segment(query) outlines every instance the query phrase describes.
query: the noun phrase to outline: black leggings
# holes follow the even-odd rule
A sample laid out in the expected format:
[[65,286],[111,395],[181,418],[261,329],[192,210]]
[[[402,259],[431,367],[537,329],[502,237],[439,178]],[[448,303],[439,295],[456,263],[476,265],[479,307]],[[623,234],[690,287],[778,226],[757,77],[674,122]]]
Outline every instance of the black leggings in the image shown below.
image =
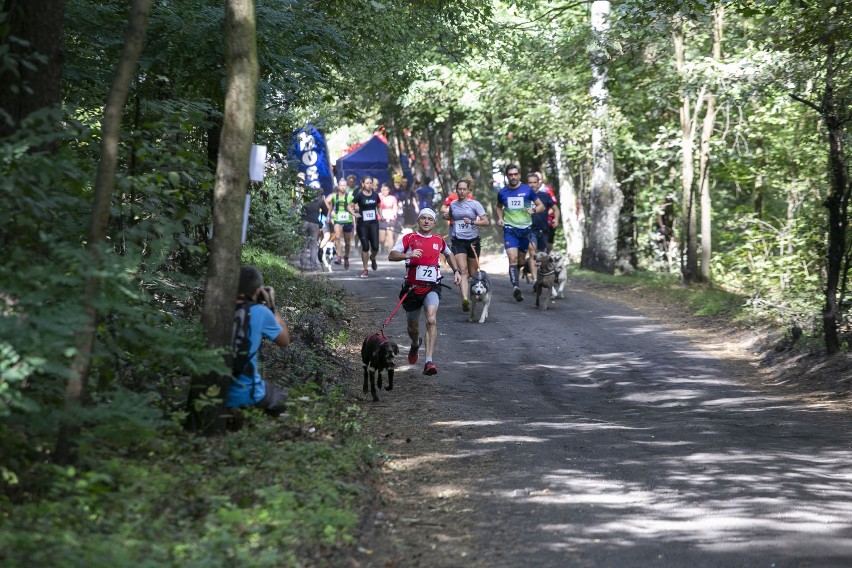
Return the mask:
[[379,248],[379,226],[378,222],[358,222],[356,230],[361,244],[362,252],[369,252],[371,251],[378,252]]

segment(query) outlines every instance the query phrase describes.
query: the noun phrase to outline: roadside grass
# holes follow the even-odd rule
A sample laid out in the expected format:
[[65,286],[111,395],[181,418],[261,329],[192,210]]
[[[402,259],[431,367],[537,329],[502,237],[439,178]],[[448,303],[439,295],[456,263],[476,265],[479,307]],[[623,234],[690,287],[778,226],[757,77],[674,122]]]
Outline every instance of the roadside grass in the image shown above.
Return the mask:
[[[245,422],[241,430],[216,437],[198,437],[181,429],[182,412],[151,412],[136,418],[131,429],[92,423],[85,430],[78,463],[73,467],[60,467],[47,462],[29,465],[29,479],[19,479],[13,488],[3,479],[0,494],[0,565],[11,567],[50,566],[72,567],[159,566],[205,567],[246,566],[268,567],[325,565],[354,542],[362,500],[368,490],[364,484],[380,454],[361,430],[361,408],[349,399],[341,383],[342,367],[329,346],[348,339],[338,326],[344,296],[321,279],[304,279],[276,255],[248,248],[242,260],[257,266],[277,292],[277,301],[297,338],[282,358],[267,358],[264,374],[291,389],[287,413],[274,420],[255,411],[244,411]],[[159,407],[178,409],[186,390]],[[132,392],[126,399],[142,405],[147,399]]]
[[579,269],[570,269],[569,274],[574,277],[612,287],[625,287],[653,295],[657,301],[669,304],[687,306],[692,316],[721,316],[743,324],[765,321],[765,316],[748,309],[745,296],[732,293],[712,285],[698,285],[686,286],[682,284],[678,274],[637,271],[628,274],[610,275]]

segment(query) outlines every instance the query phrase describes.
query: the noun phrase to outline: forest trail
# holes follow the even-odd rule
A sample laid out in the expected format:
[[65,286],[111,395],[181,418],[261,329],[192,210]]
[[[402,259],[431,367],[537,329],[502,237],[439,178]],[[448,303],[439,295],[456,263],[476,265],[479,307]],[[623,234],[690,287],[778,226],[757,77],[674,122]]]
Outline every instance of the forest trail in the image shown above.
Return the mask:
[[[419,566],[532,567],[691,566],[697,567],[772,566],[848,566],[852,560],[852,449],[846,435],[852,425],[849,414],[813,407],[754,388],[752,360],[711,352],[713,337],[699,347],[655,321],[625,307],[590,295],[570,281],[566,297],[541,314],[526,284],[524,303],[512,299],[502,257],[484,263],[495,276],[491,316],[485,324],[469,323],[460,308],[458,290],[444,290],[438,321],[440,335],[435,355],[440,374],[424,378],[421,363],[408,366],[404,311],[398,312],[386,332],[401,345],[394,390],[381,392],[381,403],[363,402],[368,414],[367,429],[388,453],[379,500],[370,514],[357,552],[347,565],[386,567]],[[384,261],[368,279],[359,279],[357,267],[328,275],[358,299],[353,324],[365,334],[379,329],[395,305],[403,273],[401,264]],[[360,391],[361,373],[351,379]]]

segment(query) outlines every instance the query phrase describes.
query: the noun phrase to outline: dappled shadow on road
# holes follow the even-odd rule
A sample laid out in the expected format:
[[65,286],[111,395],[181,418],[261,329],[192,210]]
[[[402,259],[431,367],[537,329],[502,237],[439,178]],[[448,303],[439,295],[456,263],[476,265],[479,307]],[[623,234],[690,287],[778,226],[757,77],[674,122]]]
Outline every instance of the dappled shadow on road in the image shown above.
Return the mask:
[[[852,449],[845,437],[852,423],[846,415],[810,408],[742,386],[713,356],[682,343],[644,318],[605,317],[596,322],[602,333],[618,339],[607,344],[593,334],[564,340],[560,360],[537,361],[535,356],[512,359],[500,356],[452,361],[466,370],[446,397],[446,409],[429,425],[441,438],[442,451],[399,460],[399,467],[415,470],[429,462],[431,480],[420,485],[423,498],[440,497],[472,517],[476,541],[493,543],[474,552],[472,563],[491,566],[605,566],[688,565],[699,566],[847,566],[852,556]],[[454,534],[450,527],[441,527],[436,533]],[[529,383],[533,390],[518,387],[520,382]],[[474,339],[486,345],[494,340]],[[465,414],[453,418],[454,409]]]
[[[466,314],[442,306],[437,354],[440,374],[422,378],[420,366],[399,366],[394,390],[382,395],[382,404],[368,406],[377,419],[376,435],[389,454],[385,472],[387,508],[371,519],[376,535],[364,542],[377,548],[360,557],[365,566],[559,566],[749,566],[849,566],[852,555],[852,446],[844,439],[852,424],[848,416],[773,396],[742,379],[754,371],[733,353],[724,351],[724,337],[709,336],[696,346],[647,317],[595,300],[569,298],[542,315],[530,305],[515,303],[504,289],[486,325],[467,323]],[[383,307],[367,306],[370,325],[380,326],[396,303],[397,286],[393,290],[375,289],[369,295],[380,299]],[[406,341],[401,313],[387,330],[403,347]],[[456,299],[448,292],[446,306]]]

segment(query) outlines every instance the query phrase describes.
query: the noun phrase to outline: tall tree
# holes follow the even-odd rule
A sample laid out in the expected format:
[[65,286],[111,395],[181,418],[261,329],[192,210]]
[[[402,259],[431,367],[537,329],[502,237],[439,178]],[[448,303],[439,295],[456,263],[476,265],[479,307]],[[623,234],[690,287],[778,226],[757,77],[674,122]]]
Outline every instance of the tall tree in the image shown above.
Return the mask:
[[[710,193],[710,176],[711,142],[716,120],[716,99],[712,89],[706,95],[706,105],[699,151],[699,185],[701,225],[701,252],[700,279],[705,282],[709,282],[711,277],[712,229],[711,219],[712,209],[712,201]],[[717,4],[713,11],[712,54],[712,59],[717,62],[721,61],[722,54],[721,49],[724,9],[723,4]]]
[[623,203],[623,195],[615,180],[608,119],[607,60],[606,42],[609,26],[610,2],[601,0],[595,0],[591,6],[591,22],[594,45],[592,59],[592,69],[593,81],[590,91],[592,102],[592,156],[593,164],[587,224],[588,234],[583,254],[582,267],[596,271],[613,273],[615,266],[617,246],[619,214]]
[[[249,158],[253,139],[258,85],[258,64],[254,0],[228,0],[226,5],[225,36],[226,45],[225,62],[227,77],[224,113],[213,198],[213,236],[211,240],[202,317],[202,322],[207,334],[208,346],[225,348],[230,345],[234,307],[238,289],[238,277],[240,265],[242,216],[248,183]],[[201,394],[207,392],[215,398],[223,399],[230,380],[229,376],[211,375],[194,379],[190,392],[191,426],[210,432],[224,429],[224,421],[220,406],[196,406],[195,402]]]
[[[819,45],[820,85],[811,93],[792,93],[793,98],[818,112],[827,129],[829,194],[824,204],[828,211],[827,252],[827,266],[824,307],[823,312],[824,340],[827,352],[832,355],[841,349],[838,327],[841,316],[840,304],[846,289],[846,282],[852,256],[849,232],[849,209],[852,187],[850,183],[849,160],[847,146],[848,126],[852,118],[852,97],[850,93],[850,48],[849,35],[850,11],[848,6],[841,2],[828,7],[820,18],[825,28],[815,36],[799,36],[812,47]],[[813,32],[814,28],[807,26],[806,30]],[[805,10],[814,17],[813,10]]]
[[559,203],[560,217],[565,243],[566,255],[570,263],[577,263],[581,261],[584,244],[583,222],[584,215],[581,203],[575,186],[572,163],[565,150],[563,140],[557,140],[554,145],[559,176]]
[[[102,264],[103,248],[106,242],[111,203],[115,183],[122,114],[143,46],[152,0],[134,0],[129,17],[129,22],[121,55],[106,102],[101,126],[102,134],[99,160],[93,195],[92,212],[86,248],[91,257],[93,270],[91,275],[85,281],[82,300],[85,307],[86,321],[77,334],[76,352],[72,362],[65,394],[65,410],[70,415],[85,399],[95,340],[98,315],[95,304],[101,285],[98,267]],[[57,445],[56,458],[59,463],[68,463],[74,460],[73,427],[66,419],[62,425]]]
[[[704,92],[703,88],[696,100],[694,112],[689,92],[685,88],[681,88],[679,113],[681,133],[680,143],[681,157],[681,178],[682,205],[681,212],[684,226],[682,232],[683,240],[681,269],[683,280],[688,283],[694,282],[698,274],[696,193],[694,187],[694,144],[698,115]],[[684,21],[678,17],[673,32],[673,40],[676,66],[679,74],[684,77],[686,64]]]

